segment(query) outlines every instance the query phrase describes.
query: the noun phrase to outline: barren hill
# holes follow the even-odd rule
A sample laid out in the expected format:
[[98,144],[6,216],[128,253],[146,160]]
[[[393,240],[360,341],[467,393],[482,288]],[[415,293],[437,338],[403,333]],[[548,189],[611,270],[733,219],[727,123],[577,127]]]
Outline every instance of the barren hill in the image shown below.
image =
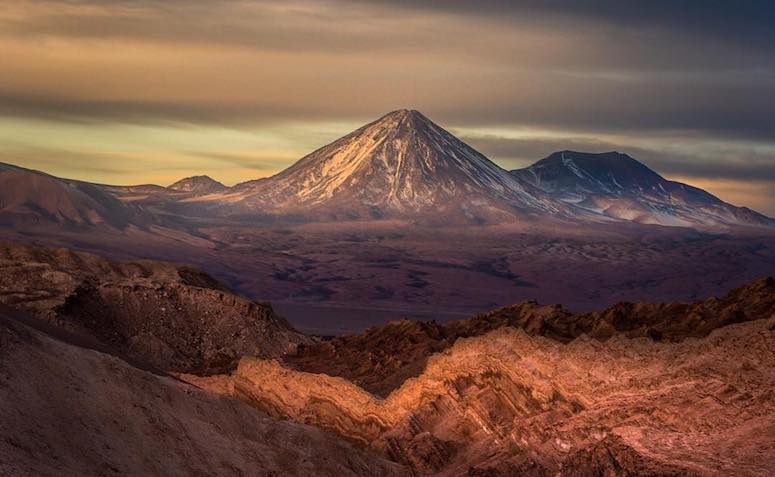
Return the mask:
[[310,339],[294,331],[286,321],[275,314],[270,305],[255,302],[231,292],[208,275],[194,268],[153,261],[122,262],[108,260],[96,255],[63,249],[42,248],[5,242],[0,244],[0,302],[35,314],[67,328],[92,336],[122,352],[166,370],[204,373],[230,369],[242,355],[278,357]]
[[514,175],[528,182],[554,198],[587,210],[613,218],[651,224],[674,226],[698,226],[731,225],[770,226],[775,225],[774,220],[745,207],[736,207],[697,187],[665,179],[642,163],[625,154],[611,152],[595,154],[571,151],[559,151],[526,168],[512,171]]

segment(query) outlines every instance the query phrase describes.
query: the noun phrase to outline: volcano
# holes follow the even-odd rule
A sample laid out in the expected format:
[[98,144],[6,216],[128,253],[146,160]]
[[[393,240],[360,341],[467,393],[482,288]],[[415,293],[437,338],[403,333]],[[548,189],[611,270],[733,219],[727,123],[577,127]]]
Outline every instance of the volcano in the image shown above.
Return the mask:
[[410,219],[423,218],[444,221],[491,222],[533,215],[562,214],[569,209],[567,205],[500,167],[416,110],[403,109],[392,112],[309,154],[287,169],[270,178],[239,184],[221,196],[211,196],[206,199],[225,202],[228,212],[261,212],[271,215],[296,215],[315,220],[367,219],[382,218]]
[[633,222],[664,226],[711,228],[774,226],[775,220],[750,209],[730,204],[699,188],[666,179],[632,157],[617,152],[597,153],[559,151],[522,170],[507,171],[416,110],[402,109],[390,113],[313,152],[274,176],[248,181],[229,187],[206,176],[187,177],[171,185],[109,186],[58,178],[42,173],[0,163],[0,206],[0,223],[52,223],[56,225],[110,225],[115,228],[159,222],[186,230],[199,220],[224,219],[237,223],[288,222],[321,222],[391,220],[417,225],[542,224],[552,227]]
[[732,205],[699,188],[666,179],[640,162],[625,154],[613,152],[595,154],[571,151],[559,151],[524,169],[512,171],[513,176],[528,182],[554,198],[588,211],[604,215],[611,218],[650,224],[677,226],[687,226],[746,225],[753,226],[774,225],[775,221],[750,209]]

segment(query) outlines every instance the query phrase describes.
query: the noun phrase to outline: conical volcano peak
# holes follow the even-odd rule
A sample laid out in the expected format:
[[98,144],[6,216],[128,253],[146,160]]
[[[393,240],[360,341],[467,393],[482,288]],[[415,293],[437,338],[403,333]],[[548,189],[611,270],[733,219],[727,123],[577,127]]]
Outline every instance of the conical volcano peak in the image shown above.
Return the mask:
[[413,109],[401,109],[390,112],[369,125],[385,132],[392,131],[398,131],[406,133],[414,131],[428,131],[433,129],[442,130],[434,122],[418,111]]
[[414,109],[397,109],[399,110],[392,111],[384,115],[380,120],[389,118],[399,120],[407,120],[418,119],[429,120],[423,114],[418,111]]
[[558,210],[552,201],[545,201],[527,192],[520,181],[415,109],[402,109],[393,111],[308,155],[287,169],[251,189],[250,207],[298,211],[323,210],[330,215],[353,217],[405,217],[426,214],[440,215],[442,211],[474,221],[487,221],[496,216],[510,216],[518,209],[542,210],[554,213]]

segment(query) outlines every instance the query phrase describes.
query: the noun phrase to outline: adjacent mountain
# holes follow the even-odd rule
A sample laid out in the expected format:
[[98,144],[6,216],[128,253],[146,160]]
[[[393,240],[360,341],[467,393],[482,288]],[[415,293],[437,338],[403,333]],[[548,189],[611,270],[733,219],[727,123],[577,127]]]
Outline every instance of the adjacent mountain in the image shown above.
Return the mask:
[[0,163],[0,224],[14,226],[55,224],[60,226],[71,227],[107,226],[122,229],[132,223],[146,223],[152,221],[151,217],[136,206],[123,202],[107,191],[101,186],[85,182],[59,178],[40,172]]
[[225,185],[205,175],[201,175],[199,176],[194,176],[182,179],[167,187],[167,189],[177,192],[182,192],[200,195],[209,194],[223,191],[227,189]]
[[317,220],[390,218],[407,219],[423,218],[438,221],[494,222],[532,215],[552,215],[565,213],[569,207],[501,168],[417,111],[398,109],[334,142],[311,153],[287,169],[270,178],[236,185],[221,196],[210,196],[206,199],[223,214],[261,214],[280,216],[297,216]]
[[750,209],[731,205],[701,189],[685,184],[668,180],[626,154],[615,152],[595,154],[570,151],[555,152],[527,168],[511,171],[514,176],[533,185],[556,199],[586,210],[613,218],[643,223],[674,226],[719,225],[775,225],[775,221]]
[[117,358],[87,347],[76,336],[32,326],[6,310],[0,310],[0,475],[49,477],[72,476],[270,476],[386,477],[411,475],[406,469],[346,442],[342,438],[313,427],[271,418],[242,402],[213,395],[169,376],[158,375],[136,368]]
[[123,202],[147,206],[151,209],[164,211],[167,218],[180,223],[182,217],[175,217],[176,203],[211,194],[226,192],[228,187],[206,175],[183,178],[167,187],[155,185],[113,186],[109,185],[101,186],[104,190]]
[[298,343],[309,343],[309,339],[297,332],[267,304],[255,302],[231,292],[208,275],[194,268],[153,261],[123,262],[108,260],[96,255],[64,249],[43,248],[0,241],[0,303],[31,313],[61,327],[96,339],[115,352],[162,369],[202,374],[230,369],[242,355],[278,357],[294,350]]

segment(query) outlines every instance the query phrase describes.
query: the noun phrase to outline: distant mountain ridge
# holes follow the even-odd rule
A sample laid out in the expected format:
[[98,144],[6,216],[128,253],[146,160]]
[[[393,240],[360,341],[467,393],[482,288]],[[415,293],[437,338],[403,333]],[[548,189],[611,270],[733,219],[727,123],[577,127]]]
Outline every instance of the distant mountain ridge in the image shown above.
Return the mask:
[[213,218],[252,222],[285,220],[311,222],[394,219],[415,223],[448,224],[489,224],[556,219],[578,223],[627,222],[682,227],[774,226],[774,220],[748,208],[732,206],[700,188],[668,180],[626,154],[611,152],[595,154],[571,151],[558,151],[526,168],[508,172],[416,110],[403,109],[392,112],[311,153],[272,177],[251,180],[229,187],[207,176],[192,176],[165,187],[153,185],[129,186],[108,186],[64,179],[10,165],[0,165],[0,221],[14,225],[22,221],[113,227],[158,222],[160,215],[176,224],[191,218]]
[[81,227],[106,226],[122,229],[133,223],[150,222],[150,217],[139,208],[121,201],[102,186],[82,181],[58,178],[44,173],[11,165],[0,163],[0,224],[11,226],[53,224],[65,227]]
[[616,152],[609,152],[596,154],[572,151],[559,151],[526,168],[512,171],[513,175],[528,182],[557,199],[580,208],[612,218],[650,224],[681,226],[704,225],[773,225],[773,220],[748,208],[733,206],[703,190],[683,183],[668,180],[628,155]]

